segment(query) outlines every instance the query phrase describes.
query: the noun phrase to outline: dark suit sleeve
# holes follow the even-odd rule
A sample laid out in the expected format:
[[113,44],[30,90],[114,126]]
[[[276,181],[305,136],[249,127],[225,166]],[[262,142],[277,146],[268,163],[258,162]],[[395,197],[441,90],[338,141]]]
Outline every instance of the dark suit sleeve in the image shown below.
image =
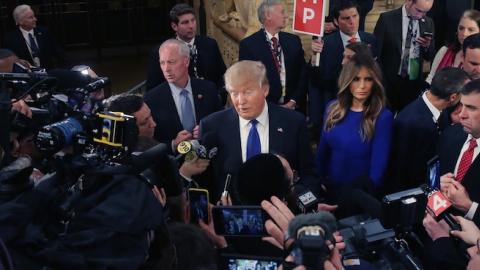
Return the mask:
[[244,60],[250,60],[254,59],[254,55],[253,54],[250,50],[249,46],[248,45],[245,41],[242,40],[240,43],[239,50],[239,61]]
[[[433,37],[429,47],[426,49],[422,47],[422,51],[424,54],[424,59],[430,61],[434,58],[436,53],[435,46],[435,42]],[[428,30],[435,34],[435,29],[433,21],[429,18],[427,18],[427,24]]]
[[297,85],[295,92],[291,93],[290,99],[294,100],[298,103],[302,103],[305,99],[306,94],[307,90],[307,67],[304,56],[304,53],[300,38],[297,36],[295,36],[296,40],[296,44],[297,42],[299,46],[298,56],[295,56],[296,62],[297,63],[294,69],[298,69],[299,75]]
[[382,56],[382,52],[385,39],[386,24],[385,19],[383,14],[381,14],[378,20],[374,29],[374,36],[376,37],[377,43],[377,53],[379,58],[378,59],[381,64]]

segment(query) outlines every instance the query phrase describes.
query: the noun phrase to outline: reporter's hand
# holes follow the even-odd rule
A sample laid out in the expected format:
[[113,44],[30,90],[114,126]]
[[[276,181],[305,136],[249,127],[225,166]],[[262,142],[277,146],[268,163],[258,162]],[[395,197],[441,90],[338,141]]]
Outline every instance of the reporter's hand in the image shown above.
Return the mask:
[[173,145],[176,151],[176,147],[183,141],[189,140],[193,139],[193,135],[188,131],[187,130],[183,130],[179,132],[176,137],[173,141]]
[[465,214],[469,210],[473,202],[471,200],[468,193],[463,185],[457,181],[452,181],[449,185],[446,191],[446,196],[451,202],[454,207],[464,212]]
[[331,205],[327,204],[319,203],[317,209],[319,211],[326,211],[330,212],[335,211],[338,207],[338,205]]
[[208,168],[210,160],[206,159],[198,158],[197,159],[191,162],[184,162],[181,166],[179,170],[180,174],[185,177],[190,179],[194,176],[202,173]]
[[440,220],[438,223],[430,214],[426,214],[424,219],[423,220],[423,227],[424,225],[426,231],[432,240],[434,241],[440,238],[445,237],[449,237],[450,228],[448,224],[443,220]]
[[446,196],[446,193],[449,187],[453,181],[456,181],[453,173],[450,172],[445,174],[440,177],[440,188],[441,192],[445,194]]
[[[284,249],[283,242],[284,244],[284,236],[288,229],[288,224],[294,217],[293,213],[288,208],[283,201],[282,201],[275,196],[271,196],[271,202],[266,200],[262,201],[261,204],[262,208],[268,213],[271,218],[265,222],[265,226],[266,230],[271,237],[264,237],[261,239],[276,246],[281,249]],[[285,249],[293,242],[293,239],[290,239],[285,242]]]
[[152,188],[152,193],[153,191],[154,195],[163,207],[165,207],[166,203],[166,196],[164,188],[158,189],[157,185]]
[[200,131],[199,125],[196,125],[192,131],[192,135],[193,139],[199,139]]
[[[216,234],[215,231],[212,218],[210,218],[208,224],[204,224],[206,223],[201,219],[199,219],[199,225],[200,227],[215,244],[218,248],[224,248],[228,246],[226,239],[222,236]],[[208,209],[209,213],[209,217],[212,217],[212,206],[210,203]]]
[[32,118],[32,112],[29,106],[23,100],[19,100],[13,103],[12,104],[12,111],[17,111],[23,114],[29,118]]
[[455,230],[451,231],[451,235],[452,235],[459,238],[466,243],[471,245],[475,245],[480,237],[480,231],[473,221],[471,221],[460,216],[454,216],[454,218],[460,225],[462,229],[463,230],[459,231]]
[[223,194],[220,198],[220,201],[217,202],[217,205],[226,206],[231,206],[233,205],[231,199],[229,192],[226,196],[223,196]]

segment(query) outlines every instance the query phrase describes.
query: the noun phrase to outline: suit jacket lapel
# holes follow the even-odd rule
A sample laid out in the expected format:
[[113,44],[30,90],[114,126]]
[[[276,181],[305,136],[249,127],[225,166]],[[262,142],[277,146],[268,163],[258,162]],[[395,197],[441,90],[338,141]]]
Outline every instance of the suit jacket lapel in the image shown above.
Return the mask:
[[[260,53],[260,59],[258,60],[262,60],[262,54],[265,58],[264,60],[265,62],[267,67],[270,66],[275,67],[275,63],[273,57],[270,43],[267,40],[264,30],[260,29],[257,33],[257,40],[260,47],[259,48],[264,51],[264,53]],[[283,50],[283,46],[280,42],[280,47],[281,45]]]
[[[231,160],[231,165],[230,162],[226,162],[225,166],[232,166],[243,163],[242,160],[242,153],[240,133],[239,124],[239,117],[234,108],[230,108],[230,113],[229,118],[225,125],[224,130],[226,130],[229,135],[228,144],[231,148],[231,156],[226,158],[226,160]],[[236,168],[226,168],[231,170]]]

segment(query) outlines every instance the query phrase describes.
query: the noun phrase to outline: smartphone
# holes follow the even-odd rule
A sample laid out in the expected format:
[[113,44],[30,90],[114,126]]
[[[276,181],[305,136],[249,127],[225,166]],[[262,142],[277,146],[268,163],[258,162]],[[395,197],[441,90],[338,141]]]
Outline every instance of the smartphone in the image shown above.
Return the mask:
[[215,231],[217,234],[227,236],[266,236],[267,234],[264,224],[268,218],[268,214],[259,206],[218,206],[212,208],[212,213]]
[[252,269],[272,270],[276,270],[280,265],[282,261],[282,258],[265,257],[249,256],[242,255],[236,254],[223,254],[221,262],[221,269],[235,270]]
[[431,32],[425,31],[427,32],[423,32],[422,35],[422,37],[428,37],[432,38],[433,37],[433,33]]
[[204,223],[208,224],[209,220],[209,210],[208,212],[209,199],[208,190],[204,189],[199,189],[191,188],[188,190],[188,194],[190,209],[190,221],[194,224],[198,224],[198,219],[202,219]]

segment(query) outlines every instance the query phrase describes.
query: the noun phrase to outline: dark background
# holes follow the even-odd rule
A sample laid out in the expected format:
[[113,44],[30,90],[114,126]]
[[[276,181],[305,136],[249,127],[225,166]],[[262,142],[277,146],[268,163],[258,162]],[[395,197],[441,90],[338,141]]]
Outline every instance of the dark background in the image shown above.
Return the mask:
[[65,50],[72,65],[83,64],[90,65],[99,75],[111,77],[113,92],[123,92],[144,80],[146,75],[146,59],[152,49],[163,36],[172,36],[173,32],[169,24],[168,13],[175,3],[185,2],[193,5],[193,1],[167,0],[130,0],[96,1],[91,0],[77,1],[73,0],[67,1],[26,1],[0,0],[0,44],[3,44],[4,34],[16,27],[12,16],[12,11],[17,5],[24,4],[30,5],[34,11],[37,18],[37,25],[46,26],[56,37]]

